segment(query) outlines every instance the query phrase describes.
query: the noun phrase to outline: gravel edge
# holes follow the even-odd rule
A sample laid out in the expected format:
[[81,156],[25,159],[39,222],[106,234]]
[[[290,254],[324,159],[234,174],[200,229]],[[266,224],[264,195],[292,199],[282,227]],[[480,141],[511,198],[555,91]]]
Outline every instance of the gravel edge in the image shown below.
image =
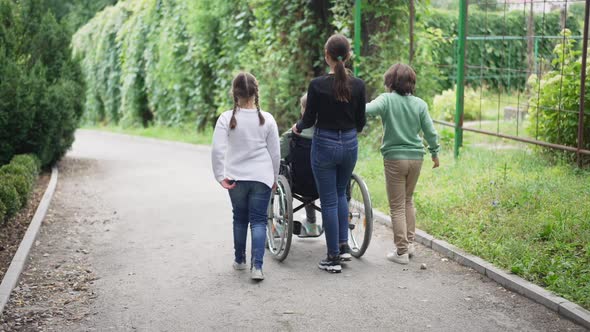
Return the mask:
[[24,268],[31,249],[36,239],[39,230],[48,210],[56,189],[58,178],[58,171],[57,167],[53,167],[50,181],[46,190],[39,204],[31,222],[22,240],[0,285],[0,317],[7,303],[13,289],[17,285],[20,275]]

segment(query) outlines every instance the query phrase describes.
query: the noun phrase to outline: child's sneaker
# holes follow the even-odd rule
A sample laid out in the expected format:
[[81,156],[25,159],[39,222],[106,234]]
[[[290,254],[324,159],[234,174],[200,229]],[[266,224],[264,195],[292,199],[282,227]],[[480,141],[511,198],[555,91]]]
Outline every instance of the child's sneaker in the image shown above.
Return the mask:
[[[415,245],[414,243],[410,243],[408,246],[408,250],[407,252],[409,256],[409,258],[413,258],[415,256],[416,248],[415,250]],[[393,248],[397,251],[397,247]]]
[[305,221],[303,222],[302,223],[302,229],[305,231],[301,233],[302,237],[304,235],[312,237],[316,237],[321,235],[321,226],[320,226],[315,223],[309,223]]
[[264,276],[262,270],[257,268],[252,268],[251,271],[251,279],[253,280],[257,280],[259,281],[264,280]]
[[338,257],[334,258],[328,256],[326,259],[321,260],[318,266],[319,268],[328,272],[335,273],[339,273],[343,270],[340,263],[340,259]]
[[247,264],[245,262],[243,263],[239,263],[235,261],[233,263],[233,268],[236,270],[245,270],[247,268]]
[[404,265],[409,264],[409,254],[407,253],[400,255],[396,252],[398,251],[396,249],[395,251],[387,254],[387,259],[393,262]]
[[351,253],[351,249],[347,243],[340,245],[339,249],[340,251],[340,260],[343,261],[351,261],[352,257]]
[[416,251],[414,243],[410,243],[408,247],[408,252],[409,258],[413,258],[415,254],[415,250]]

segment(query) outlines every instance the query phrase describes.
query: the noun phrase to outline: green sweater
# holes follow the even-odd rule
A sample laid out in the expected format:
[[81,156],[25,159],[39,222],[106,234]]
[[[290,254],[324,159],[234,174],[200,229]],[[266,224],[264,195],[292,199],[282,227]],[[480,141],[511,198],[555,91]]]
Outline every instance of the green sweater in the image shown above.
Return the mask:
[[384,159],[391,160],[422,160],[425,154],[423,141],[420,135],[420,131],[424,133],[424,137],[428,145],[428,149],[432,157],[437,157],[440,147],[438,140],[438,136],[429,113],[427,104],[421,99],[412,95],[404,96],[400,95],[395,92],[382,94],[366,105],[366,114],[370,116],[380,116],[382,121],[384,131],[381,152]]

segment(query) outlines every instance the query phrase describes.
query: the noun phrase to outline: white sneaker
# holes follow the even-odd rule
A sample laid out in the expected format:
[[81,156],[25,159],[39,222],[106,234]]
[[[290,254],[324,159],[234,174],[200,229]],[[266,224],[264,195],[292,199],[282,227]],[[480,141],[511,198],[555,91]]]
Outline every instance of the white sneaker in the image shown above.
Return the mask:
[[[408,247],[408,251],[407,252],[409,256],[409,258],[413,258],[413,255],[414,257],[416,251],[414,243],[410,243]],[[397,247],[394,247],[395,250],[397,250]]]
[[233,268],[236,270],[243,270],[247,269],[247,264],[245,263],[237,263],[235,260],[233,263]]
[[407,253],[400,255],[398,255],[397,251],[395,251],[387,254],[387,258],[388,260],[399,264],[403,264],[404,265],[409,264],[409,254]]
[[253,268],[251,270],[251,279],[254,280],[264,280],[264,276],[262,271],[261,269]]
[[415,245],[414,243],[410,243],[408,248],[408,252],[409,258],[413,258],[415,254],[416,248],[415,250]]

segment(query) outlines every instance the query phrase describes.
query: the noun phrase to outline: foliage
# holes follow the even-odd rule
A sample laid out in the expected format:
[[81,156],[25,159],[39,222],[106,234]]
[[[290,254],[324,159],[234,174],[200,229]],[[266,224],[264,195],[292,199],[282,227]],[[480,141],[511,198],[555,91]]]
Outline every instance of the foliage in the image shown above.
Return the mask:
[[[547,142],[577,147],[578,139],[578,133],[580,98],[580,92],[581,52],[576,49],[576,40],[566,38],[565,42],[558,43],[554,49],[554,59],[552,63],[552,70],[546,73],[540,78],[532,76],[529,82],[533,93],[530,99],[530,107],[529,111],[531,120],[528,130],[531,135]],[[590,150],[590,113],[586,106],[584,121],[584,148]],[[586,93],[585,104],[590,106],[590,97]],[[572,34],[568,29],[563,32],[566,37]],[[586,81],[586,89],[590,92],[590,83]],[[586,75],[590,75],[590,69],[586,68]]]
[[[154,125],[175,126],[195,120],[200,129],[213,122],[218,114],[234,106],[229,94],[232,77],[240,70],[250,70],[259,80],[261,108],[272,113],[283,128],[298,119],[298,101],[312,77],[326,73],[327,68],[323,58],[323,42],[336,30],[352,37],[351,1],[340,0],[326,2],[299,0],[284,2],[261,0],[233,0],[229,1],[131,0],[106,8],[75,34],[73,42],[75,54],[80,58],[87,83],[85,119],[90,123],[117,124],[124,126],[145,126]],[[355,63],[362,66],[361,77],[367,79],[370,94],[381,89],[382,83],[380,77],[393,62],[406,58],[401,45],[407,44],[404,24],[400,17],[407,17],[407,4],[401,0],[391,1],[380,0],[363,3],[364,18],[363,53],[368,54],[365,61],[355,56]],[[427,48],[421,54],[430,54]]]
[[[456,98],[456,86],[451,89],[442,92],[441,94],[434,97],[432,112],[432,118],[436,119],[453,122],[455,118]],[[482,117],[480,113],[481,106],[480,103],[480,93],[469,87],[465,87],[464,92],[464,121],[469,121],[479,119]]]
[[58,22],[43,0],[31,0],[16,2],[5,0],[0,1],[0,166],[9,161],[14,154],[25,153],[34,153],[39,156],[43,165],[53,164],[63,155],[73,142],[73,135],[83,110],[82,105],[82,76],[77,62],[72,60],[70,54],[70,37],[65,27]]
[[16,214],[20,208],[25,205],[36,181],[39,170],[40,161],[35,155],[18,155],[13,158],[9,164],[0,167],[0,224],[5,222]]
[[[524,89],[526,81],[527,47],[527,14],[520,10],[514,11],[499,11],[481,10],[476,6],[470,6],[468,20],[469,36],[481,37],[485,36],[496,39],[467,40],[466,65],[474,68],[466,70],[466,84],[475,87],[483,84],[493,89]],[[441,68],[441,89],[449,89],[455,84],[456,50],[457,46],[456,37],[458,33],[458,10],[449,11],[432,9],[427,14],[418,17],[426,28],[434,28],[442,30],[442,34],[449,41],[453,42],[438,49],[436,59],[431,63]],[[562,29],[560,13],[556,11],[534,14],[535,36],[558,36]],[[552,50],[557,41],[553,39],[539,37],[538,42],[538,52],[537,61],[540,68],[547,58],[552,59]],[[566,21],[566,27],[573,31],[580,31],[579,21],[569,14]],[[510,37],[522,37],[515,40]]]

